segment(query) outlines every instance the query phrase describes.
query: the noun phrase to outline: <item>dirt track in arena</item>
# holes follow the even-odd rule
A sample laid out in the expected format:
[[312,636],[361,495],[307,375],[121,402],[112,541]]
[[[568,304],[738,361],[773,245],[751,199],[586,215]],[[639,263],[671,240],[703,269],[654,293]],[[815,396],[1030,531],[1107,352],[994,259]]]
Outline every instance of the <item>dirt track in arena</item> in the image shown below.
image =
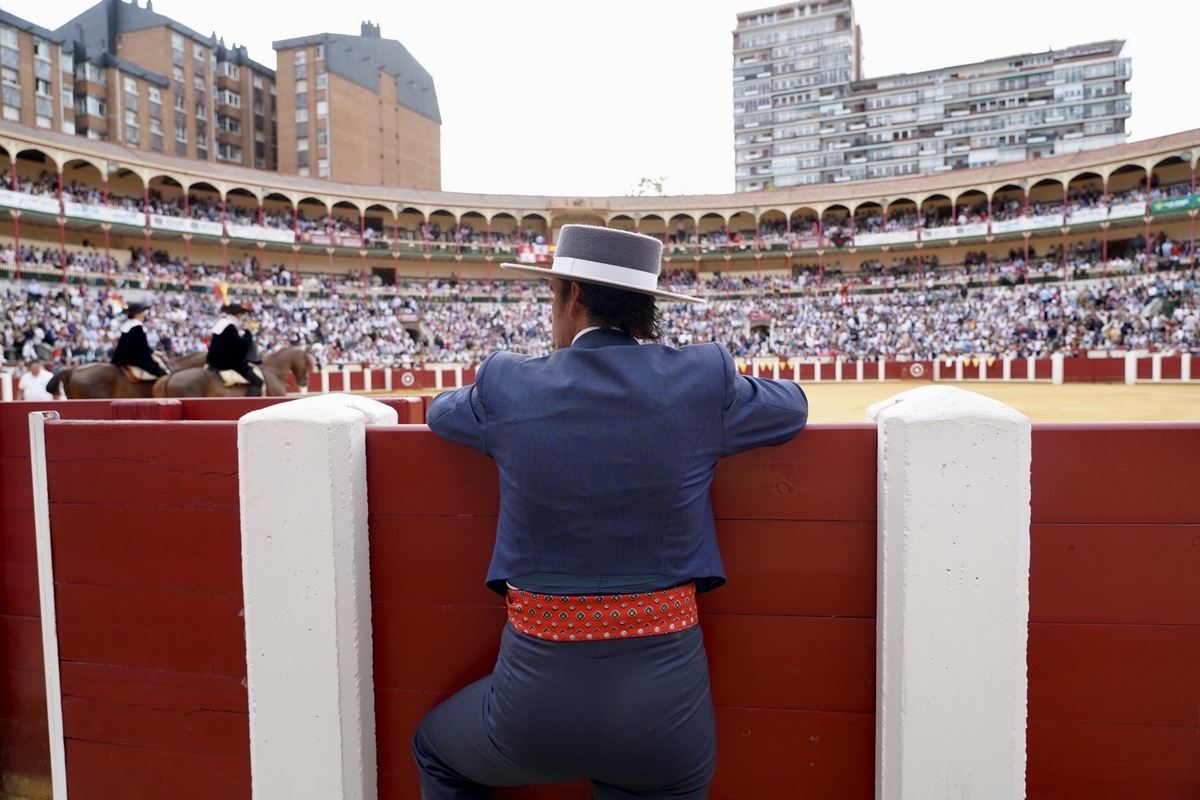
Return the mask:
[[[956,383],[945,382],[940,384],[953,386],[994,398],[1019,411],[1035,422],[1196,421],[1200,421],[1200,384],[1139,384],[1135,385],[1070,383],[1062,385],[982,382]],[[889,381],[870,383],[808,383],[803,386],[810,400],[810,422],[864,422],[867,406],[905,391],[933,384],[927,383]]]
[[[941,382],[942,386],[953,386],[994,398],[1019,411],[1036,422],[1200,421],[1200,384],[1106,384],[1070,383],[1056,386],[1046,383]],[[868,382],[808,383],[802,384],[810,401],[810,421],[818,423],[863,422],[868,406],[906,391],[934,384],[929,382],[907,381]]]

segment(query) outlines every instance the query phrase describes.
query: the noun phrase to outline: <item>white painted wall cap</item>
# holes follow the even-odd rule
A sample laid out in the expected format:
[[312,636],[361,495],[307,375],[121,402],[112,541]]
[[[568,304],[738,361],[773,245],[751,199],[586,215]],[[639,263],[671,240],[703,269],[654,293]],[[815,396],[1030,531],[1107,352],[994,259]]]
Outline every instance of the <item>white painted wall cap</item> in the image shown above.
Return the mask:
[[240,423],[267,421],[333,422],[346,420],[345,412],[358,412],[366,425],[393,425],[398,423],[398,412],[394,408],[369,398],[343,393],[333,393],[310,396],[265,407],[241,416]]
[[866,421],[883,422],[889,419],[901,419],[909,421],[945,420],[971,418],[988,418],[1029,425],[1029,418],[1001,402],[977,393],[950,386],[926,386],[903,392],[892,397],[869,406],[866,412]]

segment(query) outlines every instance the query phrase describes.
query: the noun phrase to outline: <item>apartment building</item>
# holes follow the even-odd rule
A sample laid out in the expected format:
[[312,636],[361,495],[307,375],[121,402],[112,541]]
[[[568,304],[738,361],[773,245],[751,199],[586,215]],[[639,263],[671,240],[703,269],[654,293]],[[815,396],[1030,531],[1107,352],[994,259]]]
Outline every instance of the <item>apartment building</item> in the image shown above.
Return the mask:
[[74,72],[73,54],[58,34],[0,10],[0,113],[4,119],[36,127],[70,133],[75,133]]
[[152,0],[142,5],[124,0],[101,0],[54,31],[58,38],[72,50],[75,70],[75,109],[80,119],[77,134],[177,156],[270,169],[274,166],[270,118],[274,71],[247,58],[244,48],[228,47],[214,35],[203,35],[153,10]]
[[440,151],[440,114],[433,79],[400,42],[382,38],[379,25],[364,21],[359,36],[327,33],[275,42],[278,115],[278,171],[344,182],[441,190]]
[[[1125,41],[1113,40],[1036,53],[1004,57],[921,72],[865,79],[860,75],[861,36],[855,23],[851,0],[820,3],[797,3],[739,14],[734,38],[735,168],[737,192],[810,184],[835,183],[936,172],[1031,159],[1124,143],[1132,102],[1126,84],[1131,78],[1131,60],[1121,56]],[[855,74],[848,79],[841,54],[849,55]]]

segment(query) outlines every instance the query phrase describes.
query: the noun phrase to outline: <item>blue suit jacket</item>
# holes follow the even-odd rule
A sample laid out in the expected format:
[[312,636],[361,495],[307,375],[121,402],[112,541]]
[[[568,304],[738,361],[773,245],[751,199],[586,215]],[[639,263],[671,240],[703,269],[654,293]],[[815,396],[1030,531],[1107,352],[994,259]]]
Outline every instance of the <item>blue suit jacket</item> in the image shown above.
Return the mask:
[[677,348],[639,343],[624,334],[609,328],[584,334],[570,347],[540,358],[495,352],[478,368],[473,385],[438,395],[426,415],[431,430],[448,440],[477,449],[496,460],[501,486],[501,502],[495,547],[486,582],[502,594],[507,580],[532,573],[557,573],[588,576],[657,574],[697,582],[697,591],[706,591],[725,583],[708,493],[718,458],[757,447],[785,443],[798,433],[807,422],[807,399],[797,384],[740,376],[726,348],[714,343]]

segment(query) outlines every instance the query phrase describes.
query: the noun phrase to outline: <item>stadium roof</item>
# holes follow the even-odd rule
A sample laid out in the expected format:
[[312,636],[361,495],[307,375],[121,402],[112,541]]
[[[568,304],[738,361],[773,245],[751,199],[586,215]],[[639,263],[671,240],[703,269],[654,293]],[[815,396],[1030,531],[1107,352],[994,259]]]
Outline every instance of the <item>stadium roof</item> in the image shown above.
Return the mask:
[[272,46],[277,51],[323,44],[327,71],[340,76],[374,92],[379,93],[379,72],[383,71],[395,77],[397,82],[397,103],[433,121],[442,123],[433,78],[399,41],[381,38],[378,25],[362,24],[362,36],[326,33],[277,41]]

